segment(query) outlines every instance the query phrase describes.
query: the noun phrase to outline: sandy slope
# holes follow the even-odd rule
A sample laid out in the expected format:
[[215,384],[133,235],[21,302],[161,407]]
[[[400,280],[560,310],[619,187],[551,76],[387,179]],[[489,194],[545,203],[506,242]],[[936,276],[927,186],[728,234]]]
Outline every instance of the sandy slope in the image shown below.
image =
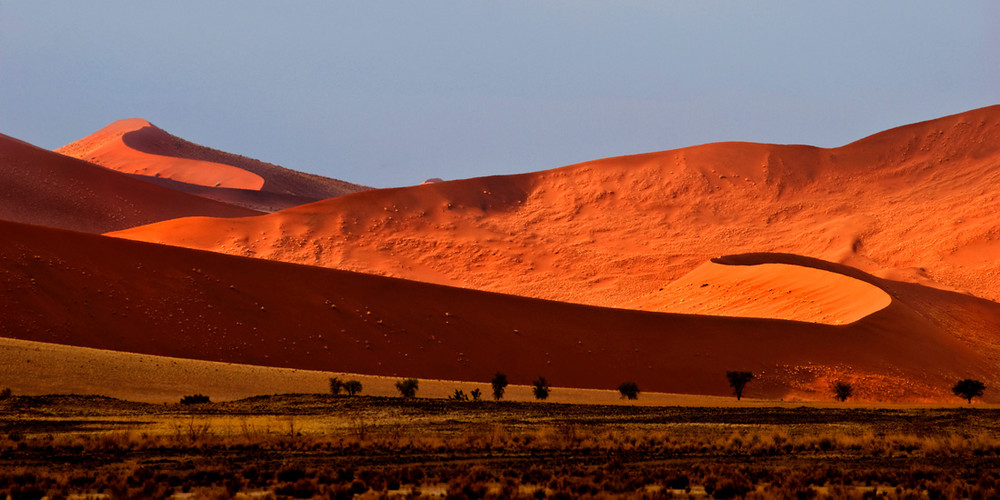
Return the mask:
[[92,164],[48,151],[0,134],[0,219],[98,233],[179,217],[198,215],[229,217],[254,215],[260,213],[243,208],[213,201],[142,182]]
[[890,304],[851,324],[836,326],[788,321],[667,314],[593,307],[475,291],[326,269],[224,255],[0,222],[0,277],[6,299],[0,304],[0,336],[129,352],[303,369],[486,382],[496,370],[504,370],[514,382],[524,384],[543,374],[556,386],[610,389],[628,379],[653,392],[728,395],[724,371],[749,368],[760,376],[747,391],[752,397],[828,399],[828,385],[835,377],[856,380],[862,400],[953,400],[947,388],[960,377],[978,377],[993,387],[1000,381],[994,369],[1000,358],[1000,306],[993,302],[905,283],[884,281],[846,267],[793,256],[757,255],[728,258],[728,265],[791,264],[845,274],[883,288],[893,299]]
[[[85,160],[125,173],[138,175],[147,180],[163,179],[175,182],[165,184],[175,189],[256,209],[269,208],[280,209],[367,189],[363,186],[321,176],[294,171],[279,166],[197,145],[169,134],[143,119],[134,118],[117,121],[91,135],[60,148],[56,152]],[[222,188],[228,190],[220,193],[205,188]]]
[[1000,105],[889,130],[838,148],[741,143],[717,143],[663,152],[600,160],[532,174],[490,177],[364,192],[243,220],[184,219],[119,232],[116,236],[240,255],[325,266],[534,297],[625,308],[718,255],[752,252],[787,252],[848,264],[881,276],[965,291],[993,300],[1000,300],[1000,227],[997,222],[1000,201]]
[[636,301],[632,308],[678,313],[724,316],[769,318],[832,324],[842,324],[854,322],[888,306],[892,299],[884,290],[868,282],[836,272],[801,265],[769,262],[753,265],[740,265],[724,264],[721,259],[705,263],[683,277],[668,284],[662,289]]

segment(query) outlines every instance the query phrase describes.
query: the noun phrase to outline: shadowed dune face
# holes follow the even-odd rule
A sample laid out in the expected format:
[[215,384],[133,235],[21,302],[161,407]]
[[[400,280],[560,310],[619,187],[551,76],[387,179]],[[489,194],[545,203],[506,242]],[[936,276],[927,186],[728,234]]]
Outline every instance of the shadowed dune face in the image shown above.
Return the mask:
[[55,151],[59,153],[87,160],[124,173],[163,178],[196,185],[254,190],[260,190],[265,183],[262,177],[244,169],[225,164],[162,154],[170,149],[174,143],[179,150],[180,143],[142,119],[129,119],[115,122],[97,133]]
[[125,175],[82,161],[45,150],[0,134],[0,219],[80,231],[100,233],[173,218],[197,215],[223,217],[236,217],[254,215],[261,213],[236,206],[209,200],[136,180]]
[[[747,369],[759,376],[747,389],[747,397],[830,399],[829,383],[840,378],[855,382],[859,400],[908,401],[951,401],[950,387],[958,378],[977,377],[992,386],[1000,382],[994,369],[1000,358],[996,329],[1000,328],[1000,305],[964,295],[852,273],[842,265],[828,268],[879,287],[893,298],[892,303],[852,323],[838,326],[792,321],[666,314],[594,307],[495,294],[334,270],[224,255],[0,222],[0,278],[7,290],[0,308],[0,336],[129,352],[304,369],[454,380],[488,381],[497,369],[506,372],[513,383],[528,383],[540,374],[559,386],[612,389],[625,380],[635,380],[644,390],[711,395],[729,395],[725,370]],[[764,257],[751,261],[824,268],[814,261],[789,261],[790,257]],[[514,189],[505,204],[494,209],[516,206],[520,195]]]
[[[402,189],[365,192],[240,221],[180,220],[118,232],[115,236],[247,256],[337,268],[547,299],[626,308],[718,255],[752,252],[787,252],[847,264],[880,276],[963,291],[992,300],[1000,300],[997,218],[1000,198],[1000,105],[890,130],[839,148],[738,143],[711,144],[663,152],[601,160],[532,174],[443,182]],[[661,310],[667,303],[652,301],[646,306]]]
[[[207,148],[173,136],[142,119],[134,118],[115,122],[89,136],[57,149],[56,152],[89,161],[107,168],[157,181],[164,180],[173,182],[160,183],[175,189],[256,209],[270,207],[285,208],[367,189],[366,187],[320,176],[295,171],[241,156]],[[226,191],[218,193],[206,188],[218,188]]]

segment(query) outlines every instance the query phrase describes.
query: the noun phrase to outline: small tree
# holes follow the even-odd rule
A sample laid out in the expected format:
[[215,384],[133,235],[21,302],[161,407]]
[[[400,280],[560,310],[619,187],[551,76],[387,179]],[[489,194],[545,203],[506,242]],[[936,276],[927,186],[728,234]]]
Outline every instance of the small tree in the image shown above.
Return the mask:
[[330,393],[334,396],[338,396],[344,388],[344,382],[339,379],[340,378],[334,377],[329,378],[329,383]]
[[853,395],[853,388],[851,384],[847,382],[841,381],[836,381],[832,386],[833,391],[835,399],[844,402]]
[[210,397],[200,394],[195,394],[193,395],[187,395],[182,397],[179,403],[186,405],[199,404],[210,403]]
[[533,392],[536,399],[543,400],[549,396],[550,392],[550,387],[547,381],[544,377],[540,376],[533,382]]
[[970,379],[964,379],[959,381],[953,386],[952,390],[954,394],[967,400],[970,405],[972,400],[975,397],[981,397],[986,387],[981,381]]
[[747,383],[749,383],[754,377],[753,373],[748,371],[727,371],[726,375],[729,381],[730,386],[733,387],[737,400],[741,399],[743,391]]
[[482,393],[478,387],[470,392],[473,401],[480,401]]
[[410,398],[414,397],[418,389],[418,380],[413,378],[408,378],[396,382],[395,386],[400,393],[402,397],[406,398]]
[[498,401],[503,397],[505,390],[509,383],[506,375],[500,372],[497,372],[491,382],[493,393],[494,399]]
[[0,393],[0,399],[8,399],[12,397],[12,392],[10,388],[8,387],[9,388],[4,388]]
[[618,387],[618,390],[623,398],[627,398],[629,400],[637,400],[640,390],[636,382],[629,381],[621,383]]
[[363,387],[361,382],[357,380],[351,380],[344,382],[343,387],[349,396],[354,396],[361,393]]
[[459,389],[455,389],[454,394],[448,398],[451,400],[458,401],[468,401],[468,397],[463,390]]

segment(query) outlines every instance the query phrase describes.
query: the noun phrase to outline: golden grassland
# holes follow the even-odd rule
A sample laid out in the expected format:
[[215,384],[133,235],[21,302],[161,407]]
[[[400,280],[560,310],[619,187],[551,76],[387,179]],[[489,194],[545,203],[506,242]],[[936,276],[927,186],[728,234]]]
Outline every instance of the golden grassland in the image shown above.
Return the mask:
[[502,401],[461,402],[436,399],[313,395],[280,395],[197,405],[133,403],[98,396],[14,396],[0,401],[0,497],[31,498],[83,495],[114,497],[267,498],[435,497],[468,498],[618,497],[637,498],[706,497],[860,498],[881,495],[891,498],[994,498],[1000,491],[1000,411],[981,408],[928,408],[890,409],[789,407],[667,407]]
[[[359,380],[363,385],[365,395],[391,397],[399,395],[394,384],[406,374],[391,377],[236,364],[120,352],[6,338],[0,337],[0,365],[12,367],[0,383],[21,395],[67,394],[100,395],[133,401],[153,403],[172,403],[189,394],[206,394],[214,401],[229,401],[263,394],[326,393],[330,377]],[[745,398],[740,402],[729,396],[677,394],[644,391],[638,401],[623,400],[617,391],[561,387],[555,384],[548,401],[556,403],[619,405],[743,407],[752,406],[797,407],[803,405],[819,407],[906,408],[963,407],[965,402],[957,398],[950,404],[835,401],[832,393],[817,395],[817,401],[781,401],[755,398],[753,382],[747,388]],[[448,398],[457,388],[468,394],[477,388],[485,394],[490,394],[489,382],[420,379],[418,396],[430,398]],[[505,399],[515,401],[534,401],[532,386],[511,383],[505,394]],[[720,390],[729,390],[723,373],[719,373]],[[976,400],[976,407],[1000,409],[1000,405],[984,404]]]

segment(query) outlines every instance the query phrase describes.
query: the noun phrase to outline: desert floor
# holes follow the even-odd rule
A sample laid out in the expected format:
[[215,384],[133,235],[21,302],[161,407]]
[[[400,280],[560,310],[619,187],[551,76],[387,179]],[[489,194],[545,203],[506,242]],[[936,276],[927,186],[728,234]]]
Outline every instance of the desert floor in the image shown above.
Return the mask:
[[1000,410],[979,408],[897,409],[745,407],[671,407],[565,404],[510,401],[459,402],[438,399],[359,396],[283,395],[195,405],[138,403],[95,396],[13,396],[0,400],[0,497],[26,498],[87,496],[91,498],[273,498],[428,497],[479,498],[484,497],[565,498],[595,495],[635,498],[662,497],[857,497],[881,495],[891,498],[995,497],[1000,480]]

